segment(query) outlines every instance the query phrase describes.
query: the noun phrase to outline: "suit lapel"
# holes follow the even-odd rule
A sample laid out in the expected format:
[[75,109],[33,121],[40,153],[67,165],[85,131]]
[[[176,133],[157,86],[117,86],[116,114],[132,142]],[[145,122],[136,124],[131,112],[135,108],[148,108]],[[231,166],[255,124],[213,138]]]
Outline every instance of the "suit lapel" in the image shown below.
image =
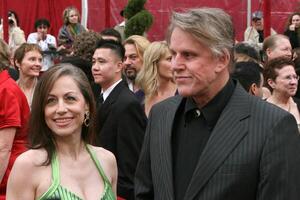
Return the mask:
[[98,123],[103,124],[104,124],[105,120],[106,120],[108,115],[109,115],[111,108],[111,107],[118,98],[122,90],[125,86],[123,81],[121,81],[121,82],[117,84],[113,90],[111,92],[107,98],[98,109],[99,121]]
[[171,197],[173,197],[169,199],[174,199],[173,177],[172,160],[172,131],[174,119],[178,108],[183,97],[177,96],[176,97],[172,99],[174,100],[169,102],[168,106],[161,112],[166,112],[166,115],[160,115],[164,117],[165,118],[160,119],[158,123],[159,123],[158,127],[161,127],[159,134],[158,140],[160,145],[158,146],[158,150],[159,154],[158,154],[160,162],[161,177],[165,177],[161,179],[162,183],[162,187],[164,187],[167,195],[165,196]]
[[203,151],[200,157],[192,178],[190,183],[187,189],[184,199],[189,200],[194,198],[205,185],[212,176],[228,156],[234,149],[246,134],[245,125],[246,120],[243,120],[249,117],[249,97],[238,84],[228,104],[224,109],[208,141],[206,146]]

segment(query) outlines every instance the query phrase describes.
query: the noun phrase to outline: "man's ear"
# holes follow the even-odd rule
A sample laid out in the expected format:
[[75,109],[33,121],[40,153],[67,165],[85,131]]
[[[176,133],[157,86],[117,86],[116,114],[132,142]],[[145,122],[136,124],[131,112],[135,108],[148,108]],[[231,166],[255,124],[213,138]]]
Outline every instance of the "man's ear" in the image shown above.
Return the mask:
[[249,88],[249,91],[247,91],[251,94],[256,96],[257,92],[258,92],[258,88],[256,84],[254,83],[253,82]]
[[122,61],[118,61],[117,66],[116,72],[119,72],[123,70],[123,62]]
[[266,52],[267,57],[270,57],[270,55],[272,51],[269,47],[268,49],[267,47]]
[[219,73],[217,72],[220,72],[224,70],[224,69],[228,70],[229,65],[230,61],[230,58],[231,56],[228,50],[227,49],[223,49],[223,54],[217,58],[218,60],[217,67],[216,65],[215,72]]

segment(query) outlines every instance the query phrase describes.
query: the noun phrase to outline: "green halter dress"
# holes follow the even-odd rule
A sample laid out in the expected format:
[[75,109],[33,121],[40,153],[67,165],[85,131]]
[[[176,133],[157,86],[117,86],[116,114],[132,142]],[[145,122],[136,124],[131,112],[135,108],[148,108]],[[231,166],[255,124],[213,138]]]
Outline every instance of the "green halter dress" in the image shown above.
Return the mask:
[[[84,200],[75,194],[60,185],[60,179],[59,164],[58,159],[56,153],[54,153],[51,164],[52,172],[52,183],[50,187],[39,199],[40,200]],[[89,145],[86,146],[86,147],[100,174],[104,182],[104,192],[102,196],[103,197],[96,198],[94,199],[107,200],[115,200],[116,198],[112,190],[112,189],[111,185],[102,168],[99,161]]]

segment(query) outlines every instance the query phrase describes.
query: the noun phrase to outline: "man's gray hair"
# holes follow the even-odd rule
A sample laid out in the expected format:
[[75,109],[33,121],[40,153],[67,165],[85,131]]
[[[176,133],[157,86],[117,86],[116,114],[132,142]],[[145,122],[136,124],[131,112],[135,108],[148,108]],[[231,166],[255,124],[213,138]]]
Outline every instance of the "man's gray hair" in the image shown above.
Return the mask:
[[196,38],[199,42],[203,43],[209,47],[214,55],[218,57],[224,54],[224,50],[227,49],[231,56],[232,61],[232,53],[234,42],[234,31],[232,21],[230,16],[225,12],[221,9],[215,8],[210,8],[204,7],[200,8],[191,9],[186,12],[182,13],[178,12],[173,12],[167,36],[168,43],[170,42],[170,38],[173,30],[177,27],[189,33]]

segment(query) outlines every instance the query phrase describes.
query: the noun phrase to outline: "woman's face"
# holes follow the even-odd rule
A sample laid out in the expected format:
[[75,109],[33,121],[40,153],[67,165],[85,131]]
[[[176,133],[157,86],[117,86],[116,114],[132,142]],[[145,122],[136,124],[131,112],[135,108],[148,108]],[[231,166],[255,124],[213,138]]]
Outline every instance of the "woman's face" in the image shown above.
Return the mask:
[[162,56],[158,62],[158,73],[160,77],[160,78],[165,79],[173,79],[173,75],[171,65],[171,60],[172,56],[171,56],[170,52],[168,52],[163,56]]
[[85,100],[82,94],[75,81],[69,76],[62,76],[56,80],[46,100],[45,113],[45,120],[47,125],[52,131],[56,137],[64,137],[78,135],[76,136],[81,136],[81,132],[82,126],[84,119],[84,115],[89,109],[88,105]]
[[273,83],[270,84],[272,84],[271,87],[273,88],[274,92],[276,92],[288,97],[293,96],[296,94],[298,83],[298,76],[295,71],[294,67],[290,65],[288,65],[278,70],[276,70],[276,71],[278,75]]
[[78,13],[74,10],[70,10],[69,14],[68,15],[68,19],[69,23],[73,24],[77,24],[79,20],[79,18]]
[[18,66],[20,73],[23,75],[21,76],[32,77],[38,77],[42,66],[42,56],[39,51],[33,50],[33,51],[26,52],[24,57],[20,63],[17,62],[17,68]]
[[292,18],[292,24],[296,25],[295,26],[295,28],[299,28],[300,26],[300,16],[298,15],[294,15]]

